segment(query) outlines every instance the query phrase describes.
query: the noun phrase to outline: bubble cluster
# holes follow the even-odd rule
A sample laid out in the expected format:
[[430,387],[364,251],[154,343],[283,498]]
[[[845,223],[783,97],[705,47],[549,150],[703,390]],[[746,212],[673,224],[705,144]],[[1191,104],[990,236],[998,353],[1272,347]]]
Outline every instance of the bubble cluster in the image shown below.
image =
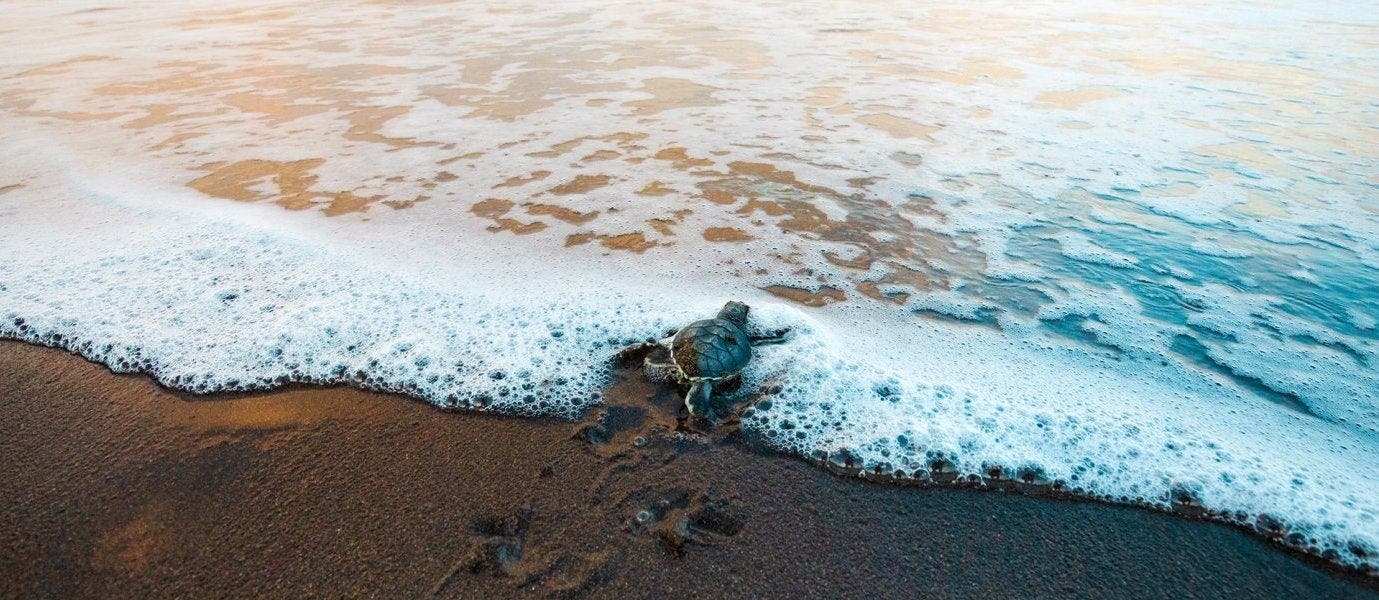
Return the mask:
[[[885,345],[906,339],[873,335],[825,343],[822,333],[760,354],[754,376],[767,397],[744,413],[743,428],[765,443],[809,458],[830,469],[863,477],[1018,490],[1038,495],[1061,494],[1145,507],[1265,529],[1282,543],[1356,566],[1373,568],[1375,503],[1365,472],[1375,464],[1373,453],[1348,451],[1371,443],[1365,434],[1349,433],[1289,410],[1245,410],[1248,396],[1227,397],[1194,383],[1190,375],[1165,370],[1160,386],[1126,379],[1125,369],[1101,368],[1091,359],[1045,361],[1056,355],[1040,342],[1018,367],[1019,381],[1001,373],[1013,367],[996,362],[940,371],[925,368],[935,360],[912,354],[932,345],[914,343],[886,352]],[[847,351],[860,343],[876,350],[864,354]],[[984,347],[977,340],[967,350]]]
[[597,391],[608,383],[607,359],[612,350],[666,324],[645,307],[623,306],[611,312],[546,300],[536,302],[514,297],[497,300],[478,294],[443,293],[374,274],[340,269],[341,265],[275,240],[243,237],[226,228],[210,227],[162,239],[157,251],[135,249],[59,265],[4,262],[0,275],[7,284],[0,296],[0,335],[67,349],[107,365],[116,372],[146,372],[163,385],[196,393],[267,389],[291,383],[339,384],[409,394],[446,408],[572,416],[597,400]]

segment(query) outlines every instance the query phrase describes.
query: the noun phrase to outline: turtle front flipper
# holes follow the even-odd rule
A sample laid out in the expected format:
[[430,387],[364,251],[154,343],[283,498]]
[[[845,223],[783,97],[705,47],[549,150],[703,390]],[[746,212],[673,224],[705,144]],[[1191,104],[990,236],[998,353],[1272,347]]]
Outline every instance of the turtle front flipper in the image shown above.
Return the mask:
[[697,381],[692,384],[685,396],[685,403],[688,410],[691,415],[701,415],[705,414],[709,407],[710,397],[712,393],[713,385],[712,381]]
[[749,337],[751,346],[757,346],[783,344],[793,338],[793,330],[789,328],[785,328],[768,335],[754,336]]

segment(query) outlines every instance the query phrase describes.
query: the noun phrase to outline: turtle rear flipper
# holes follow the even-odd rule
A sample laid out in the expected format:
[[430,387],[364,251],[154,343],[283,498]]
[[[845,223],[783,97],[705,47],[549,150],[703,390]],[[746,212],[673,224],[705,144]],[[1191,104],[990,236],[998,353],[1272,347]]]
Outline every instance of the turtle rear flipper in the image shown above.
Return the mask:
[[690,414],[696,416],[705,414],[709,408],[709,403],[713,388],[713,383],[709,381],[696,381],[689,389],[685,397],[685,404]]
[[644,372],[651,381],[662,383],[672,383],[677,381],[678,368],[673,361],[669,349],[662,345],[658,345],[645,354],[643,361]]
[[621,366],[631,366],[641,361],[661,345],[653,341],[648,341],[630,345],[620,350],[614,357],[615,363]]

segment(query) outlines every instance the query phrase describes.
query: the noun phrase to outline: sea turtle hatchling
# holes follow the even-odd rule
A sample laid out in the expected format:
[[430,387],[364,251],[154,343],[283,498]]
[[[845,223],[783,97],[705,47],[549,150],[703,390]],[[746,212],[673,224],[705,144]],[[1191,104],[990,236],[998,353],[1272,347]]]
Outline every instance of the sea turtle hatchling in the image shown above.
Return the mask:
[[765,336],[750,336],[747,331],[748,306],[741,301],[727,302],[715,318],[695,321],[664,340],[628,346],[620,355],[626,359],[642,355],[645,372],[653,380],[672,381],[685,390],[685,404],[690,414],[707,416],[711,421],[716,419],[709,403],[715,389],[730,389],[740,383],[743,370],[751,359],[753,346],[785,342],[788,337],[788,330]]

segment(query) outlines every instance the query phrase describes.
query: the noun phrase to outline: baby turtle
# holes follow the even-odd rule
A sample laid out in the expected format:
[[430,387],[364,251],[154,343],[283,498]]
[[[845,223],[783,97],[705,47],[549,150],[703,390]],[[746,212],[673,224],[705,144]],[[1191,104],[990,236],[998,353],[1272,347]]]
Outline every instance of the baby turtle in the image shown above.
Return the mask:
[[695,321],[664,340],[630,346],[620,354],[624,359],[643,355],[643,366],[649,378],[660,381],[672,381],[685,389],[685,404],[691,415],[704,415],[713,420],[717,420],[709,402],[715,390],[732,388],[740,384],[742,371],[751,359],[753,346],[784,342],[789,331],[783,331],[767,336],[750,336],[746,330],[749,307],[742,302],[729,301],[715,318]]

